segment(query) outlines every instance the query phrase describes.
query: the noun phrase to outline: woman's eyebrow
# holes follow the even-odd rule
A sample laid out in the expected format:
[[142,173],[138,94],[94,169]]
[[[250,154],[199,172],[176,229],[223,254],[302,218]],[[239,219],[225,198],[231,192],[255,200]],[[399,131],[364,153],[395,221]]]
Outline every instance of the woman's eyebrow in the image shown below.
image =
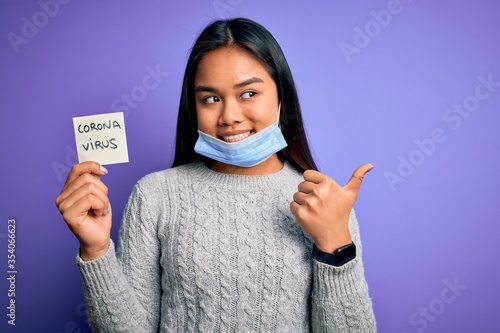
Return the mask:
[[253,77],[251,78],[246,80],[240,83],[234,85],[234,88],[239,88],[255,83],[263,83],[265,82],[261,79],[257,77]]
[[[255,83],[263,83],[265,82],[261,79],[257,77],[253,77],[251,78],[246,80],[240,83],[235,84],[233,87],[236,88],[241,88],[248,85]],[[195,92],[217,92],[217,89],[213,87],[200,85],[195,88]]]
[[195,92],[216,92],[217,90],[217,89],[212,87],[200,85],[195,88]]

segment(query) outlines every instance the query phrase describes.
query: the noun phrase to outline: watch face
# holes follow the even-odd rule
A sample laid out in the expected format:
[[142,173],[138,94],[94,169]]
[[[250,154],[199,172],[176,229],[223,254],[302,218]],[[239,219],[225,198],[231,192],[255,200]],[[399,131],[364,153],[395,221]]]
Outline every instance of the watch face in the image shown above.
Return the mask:
[[336,259],[336,265],[334,266],[340,266],[355,258],[356,256],[356,249],[355,245],[352,243],[348,245],[338,249],[335,253]]

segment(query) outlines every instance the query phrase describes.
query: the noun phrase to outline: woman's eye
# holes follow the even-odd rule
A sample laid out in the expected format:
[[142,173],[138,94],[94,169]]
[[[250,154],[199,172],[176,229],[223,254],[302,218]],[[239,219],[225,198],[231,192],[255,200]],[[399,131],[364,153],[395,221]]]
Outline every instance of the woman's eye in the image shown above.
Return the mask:
[[244,99],[247,99],[252,97],[257,93],[250,91],[248,92],[244,92],[241,97]]
[[203,103],[208,104],[214,103],[219,101],[219,99],[215,96],[210,96],[203,98]]

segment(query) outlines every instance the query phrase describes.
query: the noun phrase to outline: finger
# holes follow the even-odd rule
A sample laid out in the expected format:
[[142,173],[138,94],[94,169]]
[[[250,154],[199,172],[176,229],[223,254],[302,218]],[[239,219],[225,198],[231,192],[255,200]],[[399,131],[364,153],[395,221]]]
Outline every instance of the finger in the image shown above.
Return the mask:
[[298,186],[298,191],[308,194],[312,193],[315,188],[316,188],[318,184],[307,181],[302,181]]
[[75,205],[79,201],[83,198],[88,198],[89,204],[93,203],[95,198],[103,203],[102,207],[95,202],[94,206],[85,207],[86,210],[80,212],[85,215],[92,209],[92,213],[97,216],[105,215],[108,213],[109,199],[105,193],[95,188],[93,184],[88,185],[84,186],[75,191],[58,206],[61,213],[64,216],[67,211],[73,210]]
[[[82,223],[89,214],[87,213],[90,211],[108,211],[107,207],[109,206],[109,203],[101,200],[95,195],[87,195],[82,197],[73,204],[70,209],[66,210],[63,215],[64,220],[72,227],[76,227]],[[94,214],[96,216],[103,216],[103,214],[100,215]]]
[[297,223],[302,226],[304,221],[308,221],[309,219],[309,213],[308,209],[294,201],[293,200],[290,204],[290,210],[291,212],[294,216]]
[[94,195],[88,195],[83,197],[82,197],[73,204],[69,209],[64,212],[63,217],[70,227],[76,226],[82,223],[86,219],[90,216],[97,217],[103,217],[110,214],[110,208],[109,201],[106,200],[104,201]]
[[100,176],[88,173],[83,173],[80,177],[76,178],[73,182],[67,184],[63,190],[60,195],[60,199],[63,199],[68,196],[77,189],[89,183],[93,183],[104,192],[107,193],[108,189],[106,185],[100,180]]
[[373,165],[369,164],[363,164],[355,170],[349,181],[344,187],[347,190],[357,195],[358,192],[362,182],[366,173],[372,170],[373,169]]
[[297,204],[302,205],[304,204],[308,196],[309,195],[302,192],[297,192],[293,195],[293,199]]
[[312,183],[318,184],[324,180],[327,176],[317,171],[313,170],[306,170],[305,172],[304,170],[303,176],[304,180],[305,180]]
[[86,173],[94,174],[99,176],[104,175],[108,173],[107,169],[102,166],[98,163],[94,161],[86,161],[81,163],[80,163],[73,166],[70,172],[63,188],[83,174]]
[[[74,191],[66,198],[60,203],[58,207],[63,216],[65,215],[67,211],[73,211],[77,202],[80,202],[85,197],[89,205],[88,207],[83,207],[84,210],[79,213],[86,214],[90,210],[92,210],[93,214],[97,216],[105,215],[108,213],[109,199],[106,192],[100,189],[96,184],[92,183],[87,183]],[[76,209],[81,209],[80,206],[76,206]]]
[[100,180],[100,176],[95,175],[87,173],[84,173],[73,181],[65,186],[63,190],[56,200],[56,204],[57,206],[68,197],[75,191],[83,186],[87,184],[93,184],[107,195],[108,189],[106,185]]
[[293,215],[296,216],[296,212],[299,205],[300,206],[297,202],[293,201],[290,204],[290,210]]
[[291,213],[295,216],[298,222],[301,220],[302,216],[299,217],[299,215],[304,211],[299,209],[301,209],[301,205],[296,202],[297,201],[292,201],[290,204],[290,209]]

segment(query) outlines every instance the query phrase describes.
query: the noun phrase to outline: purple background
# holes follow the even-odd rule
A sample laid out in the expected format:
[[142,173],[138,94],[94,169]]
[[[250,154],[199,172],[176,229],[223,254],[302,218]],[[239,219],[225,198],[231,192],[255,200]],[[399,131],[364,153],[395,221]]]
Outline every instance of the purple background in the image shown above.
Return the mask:
[[[500,82],[499,3],[495,1],[432,1],[428,0],[374,1],[298,1],[274,2],[264,0],[148,1],[111,1],[105,2],[68,1],[48,8],[52,16],[46,15],[38,1],[2,1],[0,5],[1,105],[0,118],[1,191],[0,212],[0,332],[89,332],[82,309],[81,280],[73,259],[79,246],[54,205],[70,166],[76,162],[72,117],[125,110],[130,163],[110,166],[106,180],[115,214],[112,238],[116,238],[122,210],[133,184],[144,174],[170,166],[173,156],[173,140],[182,76],[189,49],[201,28],[217,17],[244,16],[257,20],[272,32],[284,50],[297,83],[309,138],[322,171],[344,184],[358,165],[370,161],[376,168],[366,177],[356,207],[364,244],[365,268],[380,332],[500,332],[499,309],[500,247],[499,236],[500,88],[497,82],[489,90],[481,86],[478,77]],[[16,326],[7,325],[7,219],[17,219],[17,245]],[[170,73],[144,96],[139,93],[148,67]],[[25,28],[26,42],[13,47],[8,33],[22,35],[27,21],[38,24],[37,32]],[[120,100],[127,94],[137,97],[132,107]],[[471,111],[455,113],[452,106],[463,104]],[[429,143],[433,131],[440,132],[435,143]],[[351,55],[341,50],[351,44]]]

